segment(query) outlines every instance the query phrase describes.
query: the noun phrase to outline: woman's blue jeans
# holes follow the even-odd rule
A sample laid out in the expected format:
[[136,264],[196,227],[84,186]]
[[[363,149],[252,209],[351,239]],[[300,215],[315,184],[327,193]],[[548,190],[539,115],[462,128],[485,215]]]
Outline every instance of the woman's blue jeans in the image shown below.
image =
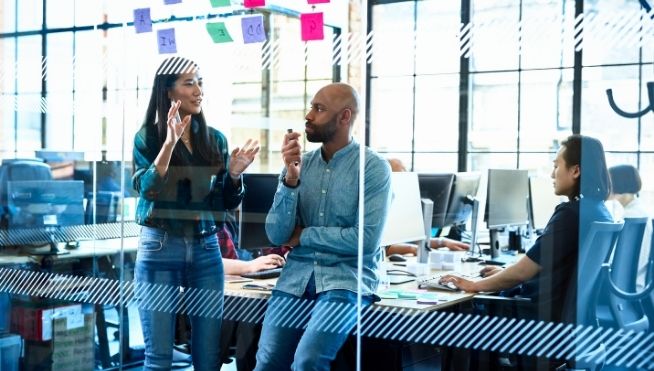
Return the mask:
[[191,345],[194,370],[220,370],[220,348],[219,344],[222,318],[224,293],[224,273],[218,241],[216,235],[204,237],[185,237],[169,235],[163,230],[147,227],[142,227],[135,268],[136,294],[145,344],[145,361],[144,370],[171,370],[175,319],[177,313],[189,314],[192,328]]

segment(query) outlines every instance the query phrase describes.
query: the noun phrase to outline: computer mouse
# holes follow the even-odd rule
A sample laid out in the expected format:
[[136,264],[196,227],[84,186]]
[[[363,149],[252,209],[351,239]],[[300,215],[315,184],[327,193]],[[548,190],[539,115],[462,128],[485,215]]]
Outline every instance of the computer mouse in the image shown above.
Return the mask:
[[449,289],[454,291],[458,291],[459,290],[457,286],[452,282],[443,282],[439,281],[439,284]]
[[392,262],[404,262],[407,260],[403,255],[399,254],[392,254],[388,256],[388,260]]

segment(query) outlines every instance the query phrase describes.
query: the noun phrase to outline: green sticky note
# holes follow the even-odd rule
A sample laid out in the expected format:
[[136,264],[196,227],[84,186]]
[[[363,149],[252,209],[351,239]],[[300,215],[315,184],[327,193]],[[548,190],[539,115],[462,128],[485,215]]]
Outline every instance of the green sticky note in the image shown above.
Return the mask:
[[210,0],[211,4],[213,8],[230,6],[231,5],[231,1],[229,0]]
[[206,26],[208,32],[212,39],[214,43],[219,43],[234,42],[230,35],[226,27],[224,22],[217,22],[215,23],[207,23]]
[[397,291],[393,290],[385,290],[383,291],[378,293],[378,296],[382,299],[398,299],[399,297],[399,295]]

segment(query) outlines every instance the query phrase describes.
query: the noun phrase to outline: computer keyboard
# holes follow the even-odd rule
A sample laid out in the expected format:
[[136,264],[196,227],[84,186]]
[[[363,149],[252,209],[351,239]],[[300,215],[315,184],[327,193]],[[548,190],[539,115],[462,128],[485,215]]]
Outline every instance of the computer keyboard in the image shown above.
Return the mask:
[[[418,288],[425,288],[440,289],[450,291],[460,291],[453,283],[441,284],[440,279],[444,274],[436,274],[436,275],[417,277]],[[480,278],[479,275],[471,275],[454,272],[448,274],[471,280],[477,280]]]
[[282,269],[281,267],[277,268],[274,268],[251,273],[241,274],[241,276],[245,278],[258,279],[266,279],[279,277],[281,273]]

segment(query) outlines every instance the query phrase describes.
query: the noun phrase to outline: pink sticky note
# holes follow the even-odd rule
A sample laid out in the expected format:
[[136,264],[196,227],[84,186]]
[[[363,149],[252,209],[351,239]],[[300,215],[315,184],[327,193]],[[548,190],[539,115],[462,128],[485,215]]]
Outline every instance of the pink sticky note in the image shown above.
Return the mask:
[[330,3],[330,0],[307,0],[308,4],[317,4],[326,3]]
[[305,13],[300,15],[301,25],[301,37],[302,41],[317,40],[324,40],[323,19],[323,13],[321,12],[319,13]]
[[265,0],[244,0],[244,6],[245,8],[249,8],[260,7],[265,6]]

